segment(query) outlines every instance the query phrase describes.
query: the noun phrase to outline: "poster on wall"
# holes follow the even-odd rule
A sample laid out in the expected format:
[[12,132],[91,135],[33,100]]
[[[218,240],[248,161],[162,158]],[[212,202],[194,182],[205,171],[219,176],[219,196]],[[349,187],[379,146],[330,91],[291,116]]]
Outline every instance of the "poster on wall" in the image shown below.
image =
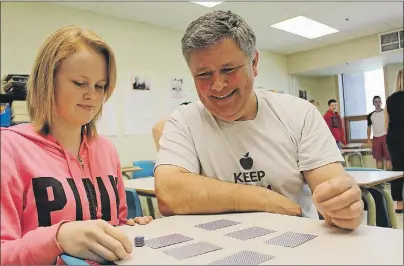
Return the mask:
[[151,88],[151,79],[149,75],[138,75],[135,73],[131,73],[131,76],[132,90],[137,91],[149,91]]
[[184,82],[183,78],[176,77],[171,79],[170,88],[170,90],[172,98],[183,98],[184,96]]
[[301,98],[307,100],[307,91],[299,90],[299,98]]
[[155,99],[158,99],[158,95],[154,92],[149,91],[145,93],[141,91],[135,90],[130,91],[125,94],[124,105],[124,135],[150,135],[152,128],[155,124],[161,118],[159,114],[160,112],[159,102]]

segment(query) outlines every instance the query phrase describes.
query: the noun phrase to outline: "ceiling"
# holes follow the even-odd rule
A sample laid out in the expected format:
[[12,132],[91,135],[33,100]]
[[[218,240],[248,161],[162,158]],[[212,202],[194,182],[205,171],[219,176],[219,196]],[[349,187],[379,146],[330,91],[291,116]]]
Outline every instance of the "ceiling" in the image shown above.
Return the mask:
[[[213,8],[207,8],[184,0],[178,1],[159,0],[161,1],[154,1],[108,2],[104,1],[92,2],[79,1],[73,2],[60,2],[56,4],[89,11],[123,19],[128,19],[184,32],[189,23],[199,16],[212,10],[231,10],[242,16],[255,31],[257,38],[257,48],[283,54],[289,54],[312,49],[369,35],[385,32],[403,27],[403,1],[368,2],[364,1],[348,2],[315,1],[307,2],[295,0],[271,1],[227,1]],[[305,38],[270,27],[273,24],[299,15],[303,15],[309,18],[325,24],[339,30],[338,33],[310,40]]]

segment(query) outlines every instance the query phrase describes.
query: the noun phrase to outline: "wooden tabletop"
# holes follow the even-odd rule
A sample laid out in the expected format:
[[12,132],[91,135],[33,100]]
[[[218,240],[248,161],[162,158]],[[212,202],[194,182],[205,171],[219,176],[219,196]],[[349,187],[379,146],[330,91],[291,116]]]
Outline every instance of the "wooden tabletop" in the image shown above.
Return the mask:
[[132,166],[130,167],[122,167],[121,170],[122,173],[133,172],[138,171],[143,169],[141,168],[136,166]]
[[126,180],[124,180],[124,184],[125,188],[134,189],[139,193],[156,196],[155,195],[155,186],[154,177],[144,177],[146,178],[141,178]]
[[[159,265],[167,264],[172,265],[206,265],[214,261],[244,250],[256,252],[276,257],[261,264],[264,265],[352,265],[403,265],[403,230],[368,226],[364,225],[353,231],[344,230],[326,225],[324,221],[313,219],[265,213],[240,213],[238,214],[175,216],[157,219],[146,225],[126,226],[118,227],[133,241],[136,236],[144,236],[145,240],[176,233],[193,238],[193,240],[163,248],[155,249],[146,246],[142,247],[134,247],[132,254],[123,260],[115,262],[119,265],[144,265],[148,264]],[[179,260],[162,252],[167,249],[182,246],[200,241],[204,241],[222,248],[222,249],[197,256]],[[264,242],[288,231],[317,235],[317,237],[294,248],[265,244]],[[276,231],[270,234],[243,241],[223,235],[238,230],[247,228],[255,226]],[[209,231],[194,226],[198,224],[213,221],[219,219],[226,219],[241,223],[225,228]]]

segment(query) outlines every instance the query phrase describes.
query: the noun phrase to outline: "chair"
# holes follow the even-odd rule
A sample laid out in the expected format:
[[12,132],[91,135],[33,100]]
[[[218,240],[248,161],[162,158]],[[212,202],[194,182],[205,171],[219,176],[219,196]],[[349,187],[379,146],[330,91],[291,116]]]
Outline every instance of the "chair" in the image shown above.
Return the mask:
[[61,257],[62,260],[68,265],[90,265],[85,260],[75,257],[66,254],[62,254]]
[[[132,173],[132,177],[133,179],[140,178],[145,178],[154,176],[154,171],[155,161],[151,160],[144,160],[140,161],[134,161],[132,166],[136,166],[141,168],[141,170],[136,171]],[[149,195],[145,195],[139,194],[139,196],[142,196],[146,198],[146,199],[149,215],[155,218],[154,207],[153,208],[152,197]]]
[[143,216],[143,212],[141,207],[141,203],[138,195],[135,189],[125,189],[127,205],[128,207],[128,214],[127,218],[141,217]]
[[[143,215],[140,200],[136,191],[137,190],[129,189],[125,189],[127,203],[128,209],[128,213],[127,218],[142,217]],[[68,255],[69,254],[63,254],[62,253],[61,258],[67,265],[90,265],[89,263],[82,259]],[[115,263],[109,263],[109,265],[113,265]]]
[[144,160],[140,161],[135,161],[133,162],[133,166],[135,166],[141,168],[141,170],[136,171],[132,173],[132,179],[140,178],[151,177],[154,175],[154,171],[155,161],[151,160]]

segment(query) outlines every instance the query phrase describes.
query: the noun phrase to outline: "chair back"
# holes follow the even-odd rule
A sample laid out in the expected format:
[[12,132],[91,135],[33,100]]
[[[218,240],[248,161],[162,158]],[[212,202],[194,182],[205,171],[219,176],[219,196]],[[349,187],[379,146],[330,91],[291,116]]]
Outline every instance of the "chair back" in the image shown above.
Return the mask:
[[137,178],[152,177],[154,173],[155,160],[143,160],[141,161],[135,161],[133,162],[133,166],[136,166],[141,168],[141,170],[136,171],[132,173],[132,178],[135,179]]
[[128,213],[127,217],[128,219],[136,217],[142,217],[143,215],[143,213],[141,203],[138,195],[135,189],[125,189],[127,205],[128,209]]

